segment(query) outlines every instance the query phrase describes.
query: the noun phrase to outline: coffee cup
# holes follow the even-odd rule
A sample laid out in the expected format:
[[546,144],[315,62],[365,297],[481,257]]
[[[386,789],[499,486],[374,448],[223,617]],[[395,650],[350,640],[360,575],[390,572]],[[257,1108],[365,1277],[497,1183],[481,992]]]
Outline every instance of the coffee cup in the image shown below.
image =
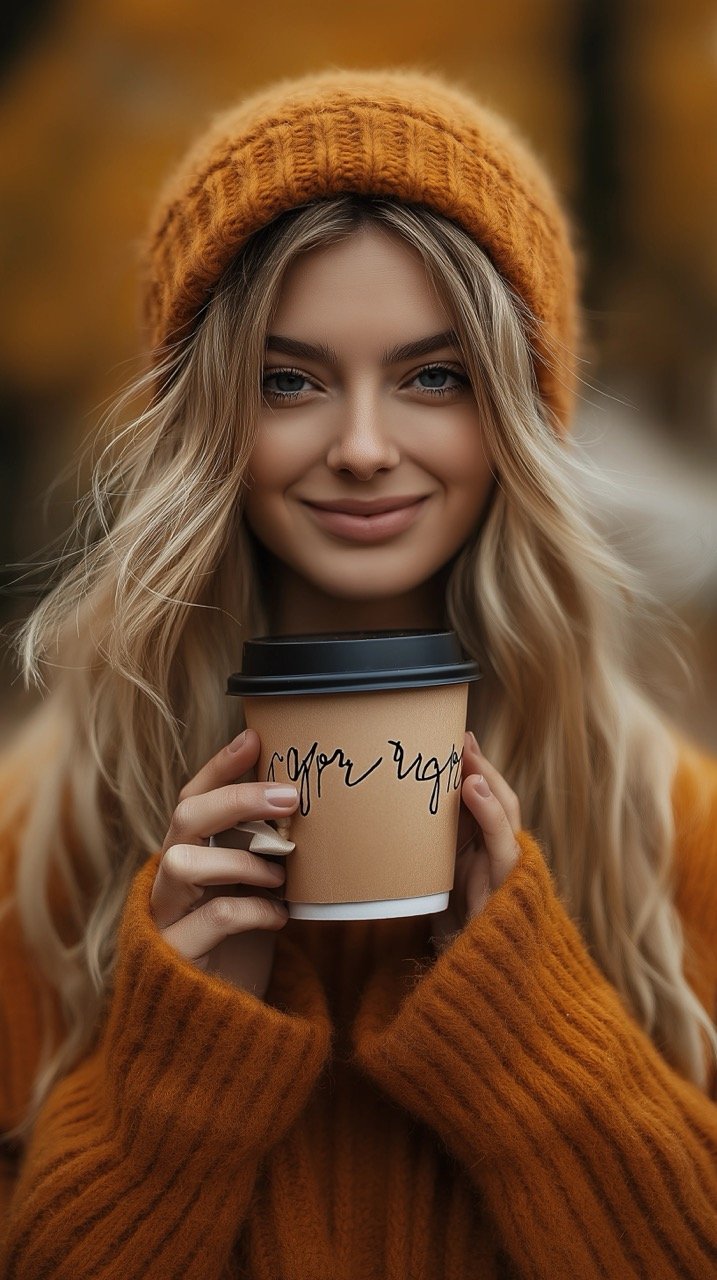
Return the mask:
[[245,725],[256,730],[262,743],[256,770],[257,780],[296,785],[299,805],[282,826],[280,834],[295,846],[287,858],[283,894],[291,918],[317,920],[356,920],[418,915],[444,910],[453,884],[469,684],[482,676],[478,662],[464,658],[455,631],[410,630],[266,635],[243,643],[242,670],[229,676],[226,693],[243,698]]

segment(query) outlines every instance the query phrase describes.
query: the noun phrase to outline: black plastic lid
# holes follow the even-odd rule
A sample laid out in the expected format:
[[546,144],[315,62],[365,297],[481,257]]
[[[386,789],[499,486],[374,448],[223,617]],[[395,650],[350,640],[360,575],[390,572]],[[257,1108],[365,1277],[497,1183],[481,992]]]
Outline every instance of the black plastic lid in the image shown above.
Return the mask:
[[311,633],[260,637],[243,643],[242,670],[229,676],[226,693],[239,696],[292,695],[414,688],[472,682],[482,677],[478,662],[465,659],[455,631],[404,630],[362,631],[336,633]]

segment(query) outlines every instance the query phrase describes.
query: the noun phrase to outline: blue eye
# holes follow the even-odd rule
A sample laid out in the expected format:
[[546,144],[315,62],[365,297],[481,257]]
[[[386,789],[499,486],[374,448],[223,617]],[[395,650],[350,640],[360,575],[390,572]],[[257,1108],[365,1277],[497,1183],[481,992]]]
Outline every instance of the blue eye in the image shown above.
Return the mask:
[[[416,376],[417,379],[426,377],[433,378],[445,379],[449,372],[441,367],[429,367],[419,372]],[[430,383],[424,389],[441,389],[434,383]]]
[[292,390],[288,391],[284,390],[273,391],[267,387],[267,383],[272,379],[287,379],[302,382],[307,381],[304,375],[297,371],[288,369],[286,370],[276,370],[272,371],[265,376],[263,380],[263,386],[270,396],[282,399],[292,399],[301,393],[297,390]]
[[445,379],[446,377],[453,378],[459,386],[425,386],[421,388],[430,394],[445,395],[456,391],[468,385],[468,379],[446,365],[435,364],[426,366],[417,373],[414,378],[421,378],[425,376],[433,377],[437,376]]

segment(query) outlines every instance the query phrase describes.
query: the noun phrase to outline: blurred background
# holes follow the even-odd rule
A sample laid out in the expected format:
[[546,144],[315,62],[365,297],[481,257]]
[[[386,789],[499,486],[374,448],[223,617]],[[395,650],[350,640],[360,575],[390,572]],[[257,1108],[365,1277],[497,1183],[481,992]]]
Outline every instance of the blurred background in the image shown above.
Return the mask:
[[[593,499],[613,540],[689,630],[695,687],[671,709],[674,718],[701,742],[717,752],[717,9],[711,0],[516,0],[500,5],[483,0],[365,0],[359,9],[319,0],[300,6],[277,0],[268,8],[229,1],[25,0],[6,9],[0,37],[0,506],[0,626],[24,616],[48,584],[47,547],[68,528],[89,476],[66,470],[109,401],[138,369],[137,249],[159,182],[212,112],[276,77],[337,65],[362,67],[399,63],[452,74],[515,122],[542,157],[580,231],[590,346],[574,434],[595,465]],[[4,637],[0,657],[0,739],[38,697],[24,690]]]

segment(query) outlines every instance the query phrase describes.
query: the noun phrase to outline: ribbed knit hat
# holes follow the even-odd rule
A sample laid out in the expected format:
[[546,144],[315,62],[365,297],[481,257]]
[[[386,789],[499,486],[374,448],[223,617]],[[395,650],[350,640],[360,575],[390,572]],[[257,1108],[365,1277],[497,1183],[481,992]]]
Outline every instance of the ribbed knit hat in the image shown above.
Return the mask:
[[157,360],[167,345],[190,333],[222,272],[251,234],[284,211],[318,198],[349,192],[390,196],[430,207],[460,225],[482,248],[539,321],[535,363],[538,386],[560,432],[567,430],[575,395],[576,367],[580,337],[576,263],[569,225],[551,183],[530,147],[504,119],[437,73],[399,68],[382,70],[331,69],[273,83],[215,117],[167,180],[154,211],[144,249],[143,309],[151,351]]

